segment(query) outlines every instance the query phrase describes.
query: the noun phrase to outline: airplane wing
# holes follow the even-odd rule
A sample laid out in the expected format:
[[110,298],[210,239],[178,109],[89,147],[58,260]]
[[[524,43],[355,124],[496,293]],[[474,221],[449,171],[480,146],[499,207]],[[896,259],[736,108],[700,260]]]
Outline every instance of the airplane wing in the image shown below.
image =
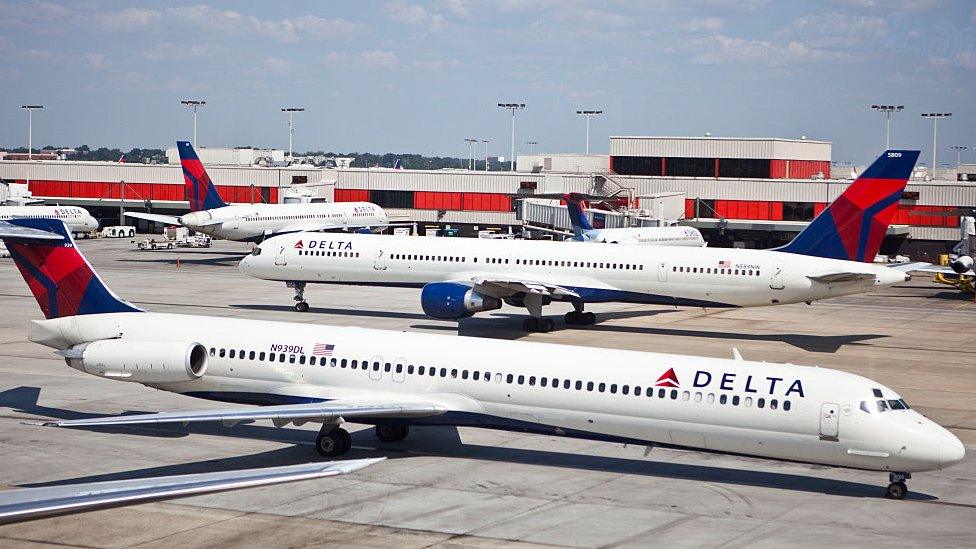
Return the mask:
[[833,272],[817,275],[807,275],[807,278],[816,282],[825,283],[846,282],[860,280],[876,280],[876,275],[872,273],[848,272]]
[[[922,264],[923,266],[911,269],[912,271],[936,274],[943,274],[948,275],[959,276],[961,275],[948,266],[943,266],[932,264]],[[970,269],[970,270],[961,274],[965,276],[976,276],[976,271]]]
[[128,217],[141,219],[173,225],[181,225],[180,221],[176,217],[158,214],[138,212],[128,212],[128,211],[123,214]]
[[25,238],[51,240],[60,240],[64,237],[60,235],[46,231],[17,225],[4,221],[0,221],[0,238]]
[[0,491],[0,524],[16,522],[101,508],[116,507],[141,502],[288,482],[333,476],[352,472],[381,461],[385,458],[323,462],[255,469],[238,470],[113,481],[74,484]]
[[471,279],[474,284],[475,290],[483,294],[501,298],[510,297],[520,293],[533,294],[560,299],[568,297],[575,298],[580,298],[577,292],[559,285],[538,281],[508,277],[499,277],[495,275],[488,275],[484,276],[476,276]]
[[244,422],[269,419],[278,427],[291,423],[302,424],[306,422],[337,419],[374,418],[415,418],[433,416],[445,413],[445,409],[435,404],[411,401],[397,402],[377,402],[344,401],[340,399],[308,404],[266,406],[243,409],[232,409],[111,416],[72,420],[42,421],[40,425],[62,427],[82,427],[170,423],[221,422],[229,426]]

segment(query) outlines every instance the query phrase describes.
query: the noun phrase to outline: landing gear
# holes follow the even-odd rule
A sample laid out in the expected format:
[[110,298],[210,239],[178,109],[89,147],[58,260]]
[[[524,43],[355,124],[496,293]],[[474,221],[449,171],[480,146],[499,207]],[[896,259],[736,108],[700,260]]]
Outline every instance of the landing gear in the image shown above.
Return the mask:
[[334,457],[347,453],[351,447],[351,437],[346,430],[332,425],[324,424],[322,428],[317,435],[315,443],[316,450],[322,457]]
[[286,282],[287,287],[293,288],[295,292],[294,300],[296,303],[294,307],[297,312],[306,312],[309,310],[309,306],[304,297],[304,292],[306,284],[305,282]]
[[376,425],[374,431],[376,436],[381,442],[388,443],[393,443],[401,441],[406,438],[409,433],[409,427],[405,425]]
[[596,319],[595,314],[591,312],[584,312],[584,303],[576,301],[578,302],[573,302],[574,311],[565,314],[564,319],[567,325],[591,325],[595,323]]
[[908,492],[905,480],[912,477],[910,473],[893,473],[895,472],[889,474],[890,483],[887,488],[886,493],[886,498],[900,500],[905,498]]
[[529,317],[523,321],[523,330],[527,332],[541,332],[546,333],[552,331],[554,324],[552,320],[547,318],[541,318]]

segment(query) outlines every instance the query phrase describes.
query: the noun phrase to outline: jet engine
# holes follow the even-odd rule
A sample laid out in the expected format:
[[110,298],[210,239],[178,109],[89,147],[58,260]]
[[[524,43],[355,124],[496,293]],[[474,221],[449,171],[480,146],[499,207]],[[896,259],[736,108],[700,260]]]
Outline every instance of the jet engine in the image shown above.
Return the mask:
[[201,343],[191,342],[144,341],[121,339],[101,340],[77,346],[61,353],[70,367],[95,375],[119,380],[141,383],[167,383],[189,381],[202,377],[207,370],[209,357],[206,349]]
[[446,282],[425,284],[421,292],[421,304],[424,311],[430,317],[442,319],[458,319],[471,316],[475,313],[498,309],[502,306],[501,299],[481,294],[475,291],[469,286],[463,284]]
[[973,257],[963,255],[965,256],[960,256],[953,260],[949,264],[950,268],[957,274],[964,274],[973,269],[974,263]]

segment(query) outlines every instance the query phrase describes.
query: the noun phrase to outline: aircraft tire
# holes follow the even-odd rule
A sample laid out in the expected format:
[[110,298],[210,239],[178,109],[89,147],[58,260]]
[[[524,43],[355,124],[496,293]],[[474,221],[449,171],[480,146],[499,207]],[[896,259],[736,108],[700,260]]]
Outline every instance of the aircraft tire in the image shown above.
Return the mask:
[[337,430],[341,438],[343,448],[341,453],[344,454],[348,452],[351,448],[352,443],[351,436],[345,429],[338,428]]
[[591,325],[595,324],[596,320],[596,315],[592,312],[585,312],[581,314],[582,320],[581,324],[586,325]]
[[537,323],[539,332],[546,333],[551,332],[554,326],[553,320],[547,318],[539,319]]
[[295,310],[298,312],[307,312],[309,309],[309,304],[305,301],[300,301],[295,304]]
[[374,429],[376,437],[382,442],[387,443],[393,443],[401,441],[406,438],[409,432],[409,426],[391,425],[377,425]]
[[572,312],[567,312],[564,316],[564,320],[567,325],[576,325],[583,324],[583,319],[581,314],[575,311],[570,311]]
[[890,499],[902,500],[906,497],[907,493],[907,486],[905,482],[898,481],[900,482],[894,482],[889,484],[886,491],[886,496]]
[[349,435],[344,429],[336,428],[328,432],[320,431],[316,438],[315,448],[318,453],[324,457],[334,457],[347,452],[351,443],[351,438],[349,438],[350,443],[347,446],[346,440]]
[[527,332],[534,332],[539,330],[539,320],[533,317],[529,317],[523,321],[523,330]]

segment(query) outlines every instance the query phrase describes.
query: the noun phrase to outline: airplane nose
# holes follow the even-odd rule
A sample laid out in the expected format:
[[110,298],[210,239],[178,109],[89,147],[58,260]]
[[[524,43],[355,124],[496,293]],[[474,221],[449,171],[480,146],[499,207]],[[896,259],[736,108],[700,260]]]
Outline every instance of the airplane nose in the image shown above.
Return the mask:
[[251,255],[247,255],[241,260],[239,264],[239,271],[243,274],[249,274],[250,268]]
[[940,443],[940,462],[942,469],[960,462],[965,456],[965,447],[959,439],[950,433],[946,433],[947,437]]

